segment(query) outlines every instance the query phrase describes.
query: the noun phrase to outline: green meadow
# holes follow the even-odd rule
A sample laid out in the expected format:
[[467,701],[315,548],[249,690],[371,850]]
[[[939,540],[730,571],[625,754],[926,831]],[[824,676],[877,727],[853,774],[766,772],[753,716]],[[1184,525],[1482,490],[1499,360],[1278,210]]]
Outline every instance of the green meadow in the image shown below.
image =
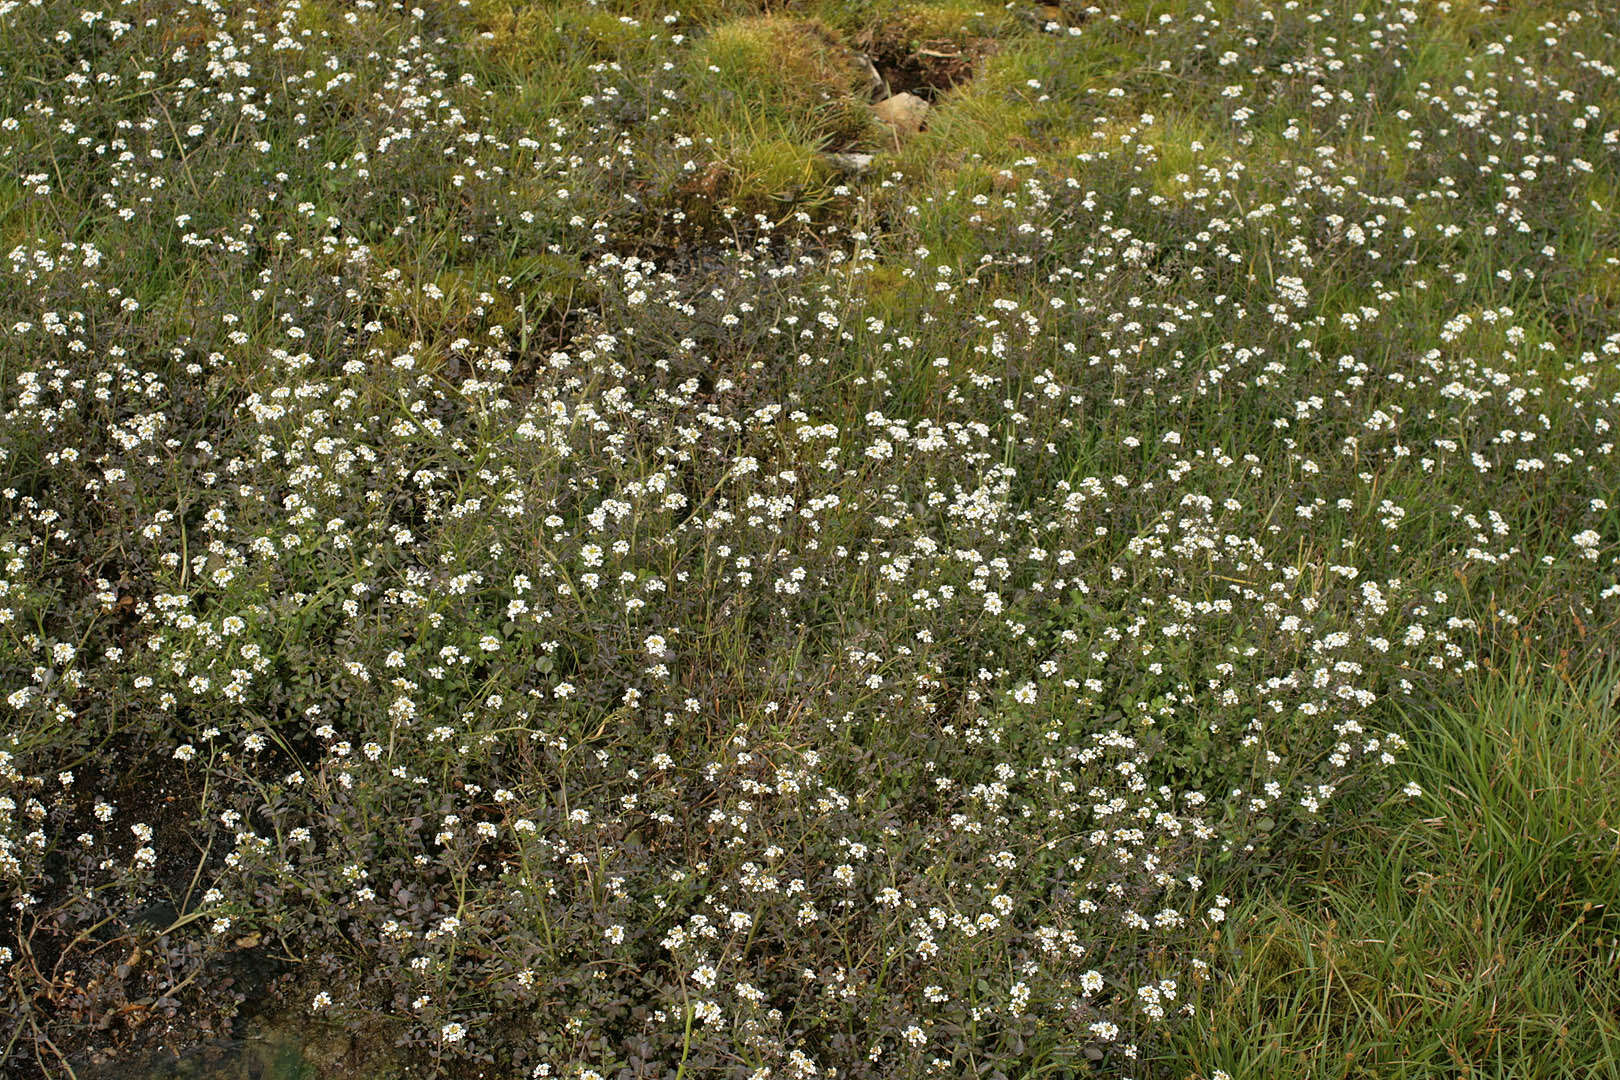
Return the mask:
[[1620,1078],[1620,83],[1620,20],[1599,0],[1131,0],[983,5],[957,0],[263,0],[0,0],[0,1074],[9,1077],[714,1080]]

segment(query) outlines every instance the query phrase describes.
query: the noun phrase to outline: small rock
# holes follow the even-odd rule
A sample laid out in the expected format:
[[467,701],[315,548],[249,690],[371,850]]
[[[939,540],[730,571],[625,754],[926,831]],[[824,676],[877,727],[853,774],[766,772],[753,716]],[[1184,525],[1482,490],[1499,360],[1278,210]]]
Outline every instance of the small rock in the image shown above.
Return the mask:
[[849,152],[829,153],[827,157],[834,166],[845,172],[860,175],[868,169],[874,159],[874,155],[869,153]]
[[873,107],[878,119],[892,128],[897,136],[914,134],[920,131],[924,125],[930,106],[925,100],[908,92],[902,92],[879,102]]

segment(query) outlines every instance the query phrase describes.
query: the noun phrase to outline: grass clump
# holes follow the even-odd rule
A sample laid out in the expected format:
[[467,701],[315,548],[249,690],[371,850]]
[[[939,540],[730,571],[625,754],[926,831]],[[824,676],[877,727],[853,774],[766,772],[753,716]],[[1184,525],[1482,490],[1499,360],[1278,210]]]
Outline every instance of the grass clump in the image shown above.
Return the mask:
[[866,77],[846,44],[822,21],[783,15],[763,15],[730,20],[715,27],[698,40],[687,63],[685,93],[694,135],[720,168],[716,191],[704,195],[751,213],[770,209],[778,217],[786,207],[825,198],[836,174],[818,156],[819,152],[865,148],[878,136],[868,106]]
[[1620,716],[1611,679],[1569,684],[1520,672],[1479,679],[1464,698],[1421,718],[1403,770],[1413,777],[1405,797],[1331,833],[1315,856],[1288,865],[1258,897],[1233,909],[1234,932],[1227,940],[1229,981],[1187,1036],[1186,1056],[1207,1075],[1218,1067],[1234,1078],[1449,1077],[1459,1075],[1571,1078],[1613,1075],[1620,1057],[1620,978],[1613,964],[1620,933]]

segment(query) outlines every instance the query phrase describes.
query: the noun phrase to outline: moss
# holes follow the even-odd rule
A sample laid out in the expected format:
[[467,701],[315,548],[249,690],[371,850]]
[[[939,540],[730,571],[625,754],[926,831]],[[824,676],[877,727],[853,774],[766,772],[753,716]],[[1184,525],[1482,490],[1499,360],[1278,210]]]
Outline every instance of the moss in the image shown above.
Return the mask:
[[694,217],[705,213],[704,203],[734,206],[748,213],[769,212],[786,204],[825,201],[838,177],[818,158],[818,152],[874,146],[880,134],[863,97],[865,78],[850,49],[821,21],[780,16],[755,16],[725,22],[696,45],[688,61],[686,101],[698,137],[714,159],[706,170],[684,179],[679,189]]
[[817,180],[825,178],[828,174],[826,166],[804,145],[783,140],[772,140],[744,146],[734,158],[733,188],[742,191],[766,191],[780,193],[785,197],[797,198],[815,186]]
[[478,10],[473,23],[478,29],[476,40],[484,57],[519,73],[544,65],[548,79],[554,77],[558,68],[571,68],[584,60],[622,59],[646,45],[651,32],[635,19],[628,22],[602,10],[542,5],[485,4]]
[[715,119],[733,131],[759,131],[762,127],[829,132],[843,107],[856,100],[864,77],[850,49],[821,21],[775,16],[760,16],[733,20],[719,26],[695,46],[690,61],[690,96]]
[[908,278],[899,265],[884,263],[869,268],[856,279],[858,290],[864,299],[866,314],[887,321],[892,321],[913,309],[923,291],[918,287],[915,274]]
[[684,212],[686,225],[702,231],[737,213],[750,217],[761,213],[777,222],[790,211],[830,203],[839,175],[820,154],[805,144],[781,138],[740,139],[724,149],[720,159],[679,179],[670,191],[671,200]]

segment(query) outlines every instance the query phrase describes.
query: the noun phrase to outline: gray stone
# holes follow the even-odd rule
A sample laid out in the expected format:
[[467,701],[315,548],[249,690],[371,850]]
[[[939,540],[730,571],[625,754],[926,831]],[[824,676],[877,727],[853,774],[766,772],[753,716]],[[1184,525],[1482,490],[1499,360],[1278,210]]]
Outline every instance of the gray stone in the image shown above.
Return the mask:
[[868,169],[874,159],[874,155],[869,153],[849,152],[827,154],[828,160],[836,167],[845,172],[860,175]]

